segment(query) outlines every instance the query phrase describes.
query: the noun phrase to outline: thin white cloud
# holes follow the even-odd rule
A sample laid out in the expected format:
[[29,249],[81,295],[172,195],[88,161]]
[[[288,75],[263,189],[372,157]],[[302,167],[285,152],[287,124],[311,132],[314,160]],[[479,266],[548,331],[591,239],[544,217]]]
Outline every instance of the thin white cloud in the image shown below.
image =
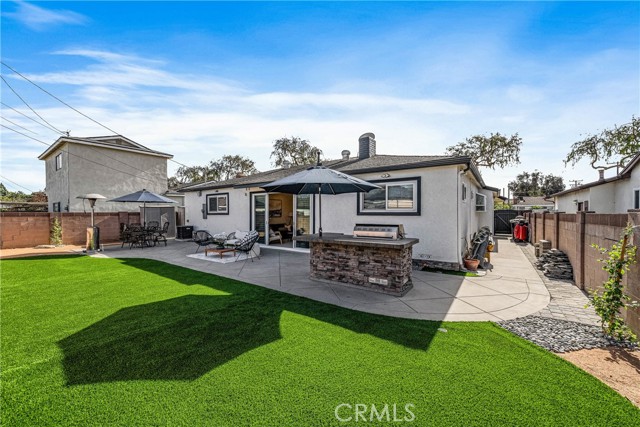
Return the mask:
[[90,20],[85,16],[76,12],[65,10],[55,10],[47,9],[22,1],[18,1],[16,12],[4,12],[3,15],[16,20],[31,29],[37,31],[43,31],[59,25],[86,25]]

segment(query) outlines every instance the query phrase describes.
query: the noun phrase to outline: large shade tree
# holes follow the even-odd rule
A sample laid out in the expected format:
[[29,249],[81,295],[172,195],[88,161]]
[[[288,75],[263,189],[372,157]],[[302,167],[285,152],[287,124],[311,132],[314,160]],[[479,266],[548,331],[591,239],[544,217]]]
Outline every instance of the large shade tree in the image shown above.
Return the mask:
[[587,159],[594,169],[602,169],[619,168],[624,167],[629,160],[640,152],[640,118],[633,116],[630,122],[620,126],[616,125],[610,129],[606,129],[596,134],[588,135],[583,139],[573,144],[570,151],[564,160],[565,165],[570,164],[573,166],[583,159]]
[[564,190],[565,186],[563,178],[552,174],[545,174],[535,169],[533,172],[525,172],[518,174],[516,180],[512,181],[508,184],[508,188],[514,196],[548,196]]
[[275,159],[272,162],[275,167],[282,167],[287,160],[292,165],[304,165],[316,163],[318,153],[322,154],[322,151],[318,147],[312,146],[308,140],[304,140],[298,137],[284,137],[273,141],[273,150],[269,158]]
[[522,140],[517,133],[510,136],[503,135],[499,133],[491,133],[490,136],[482,135],[474,135],[455,145],[447,147],[446,151],[448,155],[459,156],[469,156],[477,166],[487,167],[493,169],[498,168],[502,168],[520,163],[519,154]]
[[249,175],[257,172],[254,161],[248,158],[238,155],[224,155],[221,159],[213,160],[205,166],[180,166],[173,177],[169,178],[168,183],[169,188],[177,188],[184,185],[210,181],[221,181],[233,178],[240,174],[245,175]]

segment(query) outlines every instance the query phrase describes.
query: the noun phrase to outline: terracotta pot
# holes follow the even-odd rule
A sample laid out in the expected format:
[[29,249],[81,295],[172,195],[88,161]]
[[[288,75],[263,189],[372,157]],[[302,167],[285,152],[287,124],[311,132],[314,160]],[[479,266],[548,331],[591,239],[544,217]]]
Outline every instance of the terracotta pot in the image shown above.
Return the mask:
[[479,264],[479,260],[477,259],[464,259],[464,265],[467,270],[472,271],[477,271]]

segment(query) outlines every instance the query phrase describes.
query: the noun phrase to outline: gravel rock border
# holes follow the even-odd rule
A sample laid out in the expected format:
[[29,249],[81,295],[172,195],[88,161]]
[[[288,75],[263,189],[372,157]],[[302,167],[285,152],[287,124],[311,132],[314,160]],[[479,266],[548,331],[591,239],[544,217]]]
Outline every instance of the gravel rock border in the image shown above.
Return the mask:
[[585,349],[602,348],[610,346],[614,346],[631,349],[637,349],[639,345],[626,341],[619,341],[604,335],[599,326],[532,315],[516,319],[496,323],[503,328],[529,341],[555,353],[560,353]]

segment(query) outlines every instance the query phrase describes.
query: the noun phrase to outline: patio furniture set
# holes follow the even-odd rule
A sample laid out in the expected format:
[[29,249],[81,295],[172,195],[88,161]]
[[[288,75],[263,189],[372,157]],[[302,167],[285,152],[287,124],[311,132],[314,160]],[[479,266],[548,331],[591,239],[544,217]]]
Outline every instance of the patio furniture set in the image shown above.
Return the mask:
[[232,253],[235,257],[237,252],[241,252],[237,256],[236,261],[244,253],[253,261],[254,256],[260,258],[254,247],[259,238],[259,233],[254,230],[248,232],[238,231],[230,233],[223,232],[213,235],[206,230],[198,230],[193,233],[193,240],[197,245],[196,254],[203,246],[205,257],[210,253],[217,254],[221,259],[225,253]]
[[126,224],[121,224],[121,232],[120,239],[122,243],[121,247],[124,247],[125,244],[129,244],[130,249],[134,247],[142,248],[155,246],[162,242],[167,245],[167,235],[170,222],[165,222],[161,228],[159,221],[151,221],[144,225],[138,223]]

